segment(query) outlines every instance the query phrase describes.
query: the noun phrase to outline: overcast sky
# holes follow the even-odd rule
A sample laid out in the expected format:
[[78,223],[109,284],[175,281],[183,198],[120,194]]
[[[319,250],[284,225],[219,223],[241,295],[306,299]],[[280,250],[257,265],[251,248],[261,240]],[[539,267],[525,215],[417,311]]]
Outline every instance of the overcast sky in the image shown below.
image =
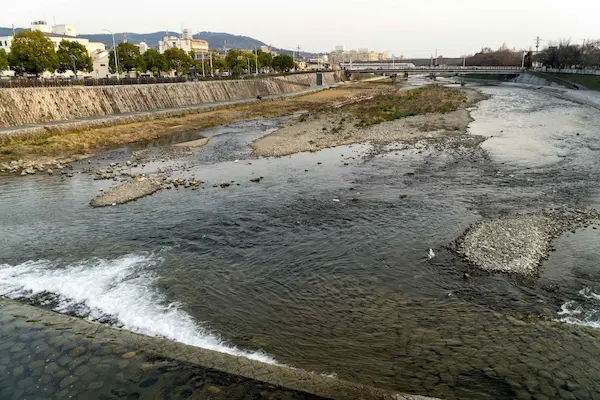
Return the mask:
[[143,33],[167,30],[180,31],[181,26],[189,28],[195,33],[199,31],[216,31],[250,36],[280,48],[291,48],[300,45],[303,50],[317,52],[329,52],[337,45],[344,45],[346,49],[363,47],[392,54],[417,57],[428,57],[438,49],[439,55],[454,56],[474,53],[484,46],[498,48],[505,42],[509,47],[528,48],[534,44],[534,37],[539,36],[546,41],[569,38],[580,44],[584,38],[600,38],[600,0],[567,1],[563,0],[415,0],[289,0],[225,0],[221,1],[199,0],[156,0],[136,1],[108,0],[92,3],[70,0],[29,0],[11,2],[8,11],[0,12],[0,26],[28,27],[30,21],[40,19],[75,25],[79,33],[99,33],[102,29]]

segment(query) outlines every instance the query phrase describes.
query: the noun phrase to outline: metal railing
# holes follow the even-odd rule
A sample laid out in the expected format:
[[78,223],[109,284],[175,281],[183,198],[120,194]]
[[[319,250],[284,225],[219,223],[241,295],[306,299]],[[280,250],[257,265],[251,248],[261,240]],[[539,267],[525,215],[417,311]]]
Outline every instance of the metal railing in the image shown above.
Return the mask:
[[536,71],[541,72],[562,73],[569,74],[592,75],[600,75],[600,69],[566,69],[550,68],[542,67],[538,69],[536,69]]
[[203,76],[196,74],[195,79],[187,75],[175,77],[150,77],[146,76],[134,78],[126,77],[118,79],[116,77],[104,78],[96,78],[86,77],[82,79],[62,78],[30,78],[16,77],[0,79],[0,88],[22,88],[45,87],[61,87],[84,86],[101,86],[124,85],[154,84],[173,83],[181,83],[195,81],[234,80],[259,79],[267,77],[272,77],[293,75],[300,74],[313,74],[317,71],[299,71],[295,72],[268,74],[246,74],[238,76]]

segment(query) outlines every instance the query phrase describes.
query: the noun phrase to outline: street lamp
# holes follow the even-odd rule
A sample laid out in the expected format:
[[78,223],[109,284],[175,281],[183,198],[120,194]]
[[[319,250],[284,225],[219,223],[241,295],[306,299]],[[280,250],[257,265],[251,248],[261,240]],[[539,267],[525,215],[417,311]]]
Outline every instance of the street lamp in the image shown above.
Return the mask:
[[116,47],[114,34],[112,31],[105,29],[101,30],[110,33],[112,36],[113,46],[114,56],[115,68],[117,79],[118,81],[119,79],[119,73],[118,62],[117,47]]

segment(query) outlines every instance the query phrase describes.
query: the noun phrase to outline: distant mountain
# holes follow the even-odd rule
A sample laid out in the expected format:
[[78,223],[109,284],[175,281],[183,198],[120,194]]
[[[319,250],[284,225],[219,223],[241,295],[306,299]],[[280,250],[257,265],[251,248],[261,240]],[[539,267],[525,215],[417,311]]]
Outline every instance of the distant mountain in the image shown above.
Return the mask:
[[[192,35],[196,39],[206,40],[211,48],[223,48],[226,40],[227,48],[240,49],[248,49],[255,45],[259,47],[265,45],[264,42],[245,36],[234,35],[226,33],[206,32],[202,32]],[[147,43],[150,47],[157,48],[160,40],[165,36],[175,36],[179,37],[182,33],[169,31],[160,31],[162,32],[144,33],[142,34],[130,32],[120,33],[115,33],[115,40],[120,43],[126,38],[128,42],[136,44],[143,42]],[[112,47],[112,36],[108,34],[83,34],[78,37],[86,38],[92,41],[105,43],[108,47]]]
[[[254,45],[258,47],[267,45],[265,42],[250,37],[220,32],[210,32],[205,31],[192,35],[196,39],[206,40],[211,48],[222,49],[226,43],[226,48],[237,49],[252,49]],[[141,34],[132,32],[127,32],[115,33],[115,40],[118,44],[123,41],[125,37],[129,43],[139,44],[140,42],[144,42],[153,48],[158,48],[158,42],[165,36],[180,36],[182,33],[170,31],[160,31],[162,32],[144,33]],[[77,36],[95,42],[102,42],[108,47],[112,47],[112,34],[84,34]],[[7,36],[12,35],[12,28],[6,28],[0,27],[0,36]],[[279,53],[292,54],[292,50],[271,48]],[[301,56],[312,56],[313,53],[301,52]],[[22,28],[17,28],[16,31],[24,30]]]

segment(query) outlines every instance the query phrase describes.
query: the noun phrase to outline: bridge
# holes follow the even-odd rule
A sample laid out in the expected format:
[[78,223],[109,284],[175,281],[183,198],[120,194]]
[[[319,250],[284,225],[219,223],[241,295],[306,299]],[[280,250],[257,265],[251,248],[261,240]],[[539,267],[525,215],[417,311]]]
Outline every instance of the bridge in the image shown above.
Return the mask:
[[525,68],[514,66],[469,66],[464,67],[456,66],[445,66],[423,67],[418,67],[401,64],[394,66],[389,65],[374,67],[368,64],[353,64],[353,65],[342,63],[341,67],[347,74],[358,73],[385,74],[414,73],[432,74],[445,73],[484,73],[488,74],[497,73],[504,74],[521,73],[527,70]]

